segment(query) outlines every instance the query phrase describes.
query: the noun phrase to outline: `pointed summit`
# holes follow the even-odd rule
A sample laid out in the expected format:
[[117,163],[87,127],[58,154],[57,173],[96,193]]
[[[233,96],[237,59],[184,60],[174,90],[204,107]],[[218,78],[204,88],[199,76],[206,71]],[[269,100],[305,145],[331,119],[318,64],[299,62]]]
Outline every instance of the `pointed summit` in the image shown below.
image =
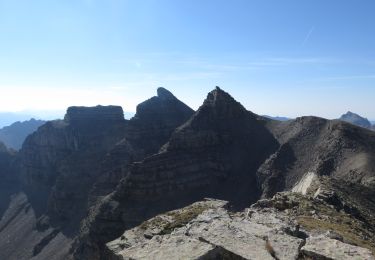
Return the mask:
[[205,111],[210,110],[215,111],[214,113],[219,117],[226,118],[242,116],[245,114],[248,114],[248,111],[238,102],[229,94],[217,86],[213,91],[209,92],[203,104],[199,109],[199,111]]
[[213,91],[209,92],[205,102],[213,103],[220,102],[234,102],[239,104],[231,95],[220,88],[221,87],[216,86],[216,87]]
[[166,100],[170,99],[168,100],[176,99],[176,98],[171,92],[166,89],[162,87],[159,87],[157,90],[157,96],[162,99]]
[[194,113],[192,109],[178,99],[169,91],[163,88],[157,88],[157,95],[141,103],[137,106],[135,115],[129,122],[129,133],[127,139],[132,145],[134,148],[139,150],[141,155],[149,155],[157,152],[162,145],[167,142],[175,128],[187,121]]

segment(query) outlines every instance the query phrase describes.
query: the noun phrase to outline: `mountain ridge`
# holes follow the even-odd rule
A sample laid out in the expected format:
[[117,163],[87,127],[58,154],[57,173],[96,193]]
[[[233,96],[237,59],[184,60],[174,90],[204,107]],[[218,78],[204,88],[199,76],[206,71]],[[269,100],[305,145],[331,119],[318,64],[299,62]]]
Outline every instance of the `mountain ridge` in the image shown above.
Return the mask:
[[[0,185],[14,183],[14,189],[5,191],[1,201],[0,238],[0,259],[107,259],[109,250],[107,243],[120,237],[125,232],[162,213],[184,207],[208,197],[228,201],[228,207],[234,212],[241,212],[252,205],[263,205],[262,198],[269,202],[274,195],[276,205],[284,205],[278,194],[296,189],[302,192],[309,187],[317,194],[326,177],[329,184],[335,180],[339,185],[330,185],[329,190],[339,193],[351,186],[364,190],[375,191],[375,132],[338,120],[331,120],[315,117],[302,117],[283,122],[265,118],[247,110],[229,94],[217,86],[212,90],[197,111],[191,109],[164,88],[157,89],[157,95],[137,105],[137,114],[130,120],[124,119],[122,108],[114,106],[74,107],[69,108],[64,120],[49,121],[28,137],[19,152],[12,152],[0,144],[0,157],[6,165],[0,171]],[[365,207],[361,206],[362,196],[358,193],[350,207],[341,205],[350,219],[367,215]],[[300,203],[305,203],[307,198],[290,195]]]
[[0,140],[5,143],[8,147],[13,149],[18,150],[21,148],[23,143],[27,136],[34,132],[35,131],[42,125],[47,121],[39,120],[37,120],[33,118],[32,119],[25,121],[20,122],[22,121],[15,122],[8,126],[6,126],[0,129]]

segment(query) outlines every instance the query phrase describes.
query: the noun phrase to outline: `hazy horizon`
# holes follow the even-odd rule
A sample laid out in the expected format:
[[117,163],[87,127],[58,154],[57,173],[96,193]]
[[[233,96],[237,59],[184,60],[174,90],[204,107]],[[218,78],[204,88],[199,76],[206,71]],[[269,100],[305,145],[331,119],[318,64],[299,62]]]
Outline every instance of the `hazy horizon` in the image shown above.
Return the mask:
[[60,115],[68,106],[121,105],[126,112],[134,112],[137,104],[155,95],[157,87],[162,86],[170,90],[178,98],[194,109],[198,108],[208,93],[217,85],[229,93],[249,110],[262,115],[293,117],[312,115],[333,119],[348,111],[352,111],[370,119],[375,120],[373,101],[375,94],[375,38],[372,26],[375,22],[373,1],[313,1],[233,1],[199,1],[145,0],[141,1],[111,0],[48,1],[0,0],[0,111],[14,112],[27,111],[59,111]]
[[[61,119],[65,117],[64,116],[68,107],[66,109],[58,110],[33,110],[11,111],[0,111],[0,115],[5,114],[20,116],[21,119],[17,119],[17,121],[24,121],[32,118],[36,119],[45,120]],[[365,114],[361,114],[356,111],[351,110],[343,111],[335,116],[331,117],[325,117],[320,115],[314,114],[298,114],[294,115],[282,114],[270,114],[264,113],[257,111],[252,110],[245,106],[246,109],[261,116],[282,117],[293,119],[298,117],[305,116],[316,116],[325,118],[330,119],[337,119],[347,112],[352,112],[358,114],[363,117],[368,119],[372,124],[375,124],[375,117],[373,118],[369,117]],[[116,104],[110,104],[103,104],[106,105],[120,105],[123,109],[125,118],[129,119],[135,115],[136,111],[132,111],[126,110],[126,105]],[[154,94],[152,94],[148,97],[142,100],[137,103],[138,104],[157,94],[156,93],[156,87],[154,90]],[[198,109],[200,105],[196,107],[191,106],[194,110]],[[205,98],[205,96],[201,99],[201,105]],[[94,105],[88,105],[91,106],[104,105],[102,104],[96,104]],[[185,101],[177,96],[183,103]],[[74,105],[75,106],[83,106],[79,104]],[[235,96],[234,98],[238,100]]]

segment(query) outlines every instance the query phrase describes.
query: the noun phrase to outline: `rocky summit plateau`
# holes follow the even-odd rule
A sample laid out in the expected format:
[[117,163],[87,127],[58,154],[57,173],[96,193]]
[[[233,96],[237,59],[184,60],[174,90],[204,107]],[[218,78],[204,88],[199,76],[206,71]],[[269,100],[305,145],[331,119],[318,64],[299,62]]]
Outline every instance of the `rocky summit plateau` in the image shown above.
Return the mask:
[[375,259],[375,131],[340,120],[331,120],[310,116],[283,121],[261,116],[249,111],[224,90],[217,87],[209,93],[197,111],[193,110],[164,88],[157,89],[157,95],[138,105],[134,117],[125,120],[123,110],[120,106],[68,107],[64,120],[47,121],[27,137],[18,152],[0,142],[0,259],[13,260],[53,260],[198,259]]

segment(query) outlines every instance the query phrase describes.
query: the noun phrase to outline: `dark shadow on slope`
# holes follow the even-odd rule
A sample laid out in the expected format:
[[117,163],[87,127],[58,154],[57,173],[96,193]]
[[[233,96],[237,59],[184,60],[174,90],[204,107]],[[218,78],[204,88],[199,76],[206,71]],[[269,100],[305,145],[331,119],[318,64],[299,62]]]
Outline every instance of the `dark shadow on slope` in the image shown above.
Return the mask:
[[11,200],[11,196],[19,192],[20,190],[20,185],[16,182],[0,182],[0,219],[1,219],[8,208]]
[[262,192],[263,197],[272,197],[278,192],[285,190],[286,186],[285,174],[293,167],[297,159],[293,150],[291,146],[287,143],[284,143],[275,154],[271,155],[269,159],[260,167],[257,173],[259,183],[258,187],[259,186]]
[[50,188],[47,187],[42,185],[34,186],[36,185],[32,186],[28,185],[29,186],[24,186],[22,189],[23,191],[26,195],[30,204],[34,211],[37,219],[41,216],[46,213],[48,200],[50,192]]

